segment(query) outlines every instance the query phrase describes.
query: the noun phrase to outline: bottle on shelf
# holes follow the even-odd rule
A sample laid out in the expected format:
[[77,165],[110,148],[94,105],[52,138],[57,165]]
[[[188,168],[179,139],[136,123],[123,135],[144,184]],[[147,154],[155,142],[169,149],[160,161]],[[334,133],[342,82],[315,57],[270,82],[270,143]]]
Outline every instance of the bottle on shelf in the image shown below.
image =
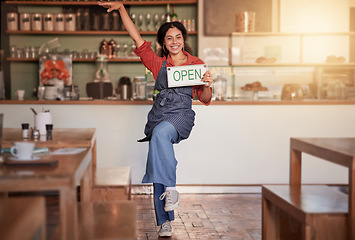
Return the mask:
[[173,5],[173,12],[171,16],[171,21],[174,21],[172,22],[177,21],[178,21],[178,14],[177,16],[175,5]]
[[172,20],[172,16],[170,12],[170,4],[167,4],[167,9],[165,17],[165,21],[167,22],[171,22]]

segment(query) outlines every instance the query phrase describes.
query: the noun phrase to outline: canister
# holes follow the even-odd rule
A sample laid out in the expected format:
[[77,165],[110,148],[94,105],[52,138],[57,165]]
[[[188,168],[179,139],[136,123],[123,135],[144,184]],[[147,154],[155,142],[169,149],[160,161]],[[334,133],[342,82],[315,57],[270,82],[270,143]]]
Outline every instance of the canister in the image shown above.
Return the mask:
[[64,29],[64,14],[60,13],[58,13],[54,15],[54,30],[57,31],[64,31],[65,27]]
[[32,31],[41,31],[42,29],[42,15],[39,13],[33,13],[31,16]]
[[46,31],[53,31],[54,29],[54,23],[53,14],[49,13],[45,13],[44,15],[43,13],[43,30]]
[[142,100],[146,99],[146,84],[145,77],[143,76],[136,76],[135,78],[134,76],[133,87],[133,98],[136,100]]
[[236,31],[239,32],[254,32],[255,30],[255,18],[256,14],[255,12],[247,11],[243,11],[245,12],[240,12],[236,13]]
[[12,31],[17,30],[18,30],[18,16],[17,12],[9,12],[11,13],[7,13],[7,29]]
[[31,29],[31,14],[29,13],[21,13],[20,16],[20,30],[25,31],[30,31]]
[[71,13],[66,13],[64,17],[65,21],[65,30],[68,31],[75,31],[76,29],[76,23],[75,18],[76,18],[75,14]]

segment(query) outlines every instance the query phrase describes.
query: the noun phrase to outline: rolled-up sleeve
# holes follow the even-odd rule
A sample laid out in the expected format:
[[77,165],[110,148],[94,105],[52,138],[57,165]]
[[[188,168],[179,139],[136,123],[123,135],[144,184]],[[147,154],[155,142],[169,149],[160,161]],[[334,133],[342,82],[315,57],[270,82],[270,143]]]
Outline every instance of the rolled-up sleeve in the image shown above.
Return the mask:
[[147,42],[145,41],[140,47],[135,49],[134,52],[140,57],[141,61],[145,67],[147,67],[153,74],[155,81],[156,79],[158,74],[161,66],[164,60],[162,57],[158,57],[154,52],[151,47],[152,42]]

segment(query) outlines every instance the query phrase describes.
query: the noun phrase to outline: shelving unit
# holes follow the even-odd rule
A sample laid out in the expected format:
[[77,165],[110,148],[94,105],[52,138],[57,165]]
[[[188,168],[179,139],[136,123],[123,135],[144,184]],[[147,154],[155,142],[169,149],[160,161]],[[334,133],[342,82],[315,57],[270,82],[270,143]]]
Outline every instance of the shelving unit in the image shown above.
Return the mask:
[[[19,31],[21,30],[16,31],[12,31],[6,30],[6,34],[18,34],[43,35],[128,35],[128,31],[80,31],[82,30],[76,31]],[[141,31],[140,34],[143,35],[156,35],[158,31]],[[189,31],[188,34],[191,35],[196,35],[198,31]]]
[[[54,37],[59,37],[62,44],[61,49],[72,51],[90,50],[89,52],[97,51],[100,42],[106,38],[106,40],[113,39],[119,43],[127,43],[132,41],[129,36],[127,31],[86,30],[68,31],[23,31],[19,30],[13,31],[7,30],[4,23],[1,30],[2,40],[2,47],[5,51],[6,93],[7,98],[14,96],[14,91],[24,84],[27,93],[38,86],[38,70],[36,70],[38,62],[38,58],[14,58],[10,57],[9,48],[12,45],[16,45],[21,48],[24,46],[38,46]],[[94,9],[97,5],[97,0],[81,1],[71,1],[67,0],[55,1],[15,1],[7,0],[2,3],[2,18],[6,24],[6,13],[18,9],[18,12],[40,12],[40,13],[64,11],[71,9],[85,8]],[[160,14],[164,13],[168,4],[177,6],[178,13],[182,19],[187,18],[193,18],[198,19],[198,0],[163,0],[161,1],[149,0],[147,1],[124,1],[124,5],[130,8],[131,13],[139,13],[156,12]],[[139,58],[121,57],[108,59],[110,77],[112,77],[111,81],[115,87],[120,77],[127,76],[133,79],[134,76],[145,74],[145,67],[141,65]],[[94,79],[95,59],[91,58],[73,58],[73,78],[81,91],[81,96],[85,96],[85,84]],[[146,31],[144,28],[140,33],[148,41],[152,41],[154,47],[155,37],[158,31]],[[198,40],[198,31],[188,31],[190,45],[197,48]]]
[[[97,5],[97,1],[64,1],[13,1],[8,1],[10,0],[4,2],[7,4],[28,5],[43,5],[44,3],[47,5],[55,5],[53,6],[62,5],[86,5],[84,6],[91,5]],[[176,4],[197,4],[198,0],[175,0],[155,1],[127,1],[127,0],[123,2],[126,5],[132,5],[143,6],[148,4],[149,5],[157,5]]]

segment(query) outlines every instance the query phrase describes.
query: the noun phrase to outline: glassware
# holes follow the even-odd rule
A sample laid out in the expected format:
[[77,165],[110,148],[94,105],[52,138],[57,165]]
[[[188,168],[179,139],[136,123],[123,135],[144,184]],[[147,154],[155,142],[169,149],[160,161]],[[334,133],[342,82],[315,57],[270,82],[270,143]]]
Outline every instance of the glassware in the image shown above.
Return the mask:
[[10,54],[11,58],[15,58],[16,57],[17,47],[15,45],[11,45],[10,48]]
[[152,17],[150,13],[147,13],[145,17],[146,29],[147,31],[151,31],[150,25]]
[[143,76],[135,76],[133,82],[133,99],[136,100],[145,100],[146,96],[145,97],[146,91],[146,84],[145,77]]
[[138,30],[141,31],[142,31],[143,19],[143,17],[144,19],[143,14],[138,14],[137,22]]
[[123,43],[122,50],[122,57],[127,57],[128,45],[127,43]]
[[227,80],[220,75],[218,75],[214,81],[213,86],[213,99],[216,100],[226,100],[227,90]]
[[156,31],[157,30],[159,29],[160,17],[158,13],[155,13],[153,17],[153,23]]

